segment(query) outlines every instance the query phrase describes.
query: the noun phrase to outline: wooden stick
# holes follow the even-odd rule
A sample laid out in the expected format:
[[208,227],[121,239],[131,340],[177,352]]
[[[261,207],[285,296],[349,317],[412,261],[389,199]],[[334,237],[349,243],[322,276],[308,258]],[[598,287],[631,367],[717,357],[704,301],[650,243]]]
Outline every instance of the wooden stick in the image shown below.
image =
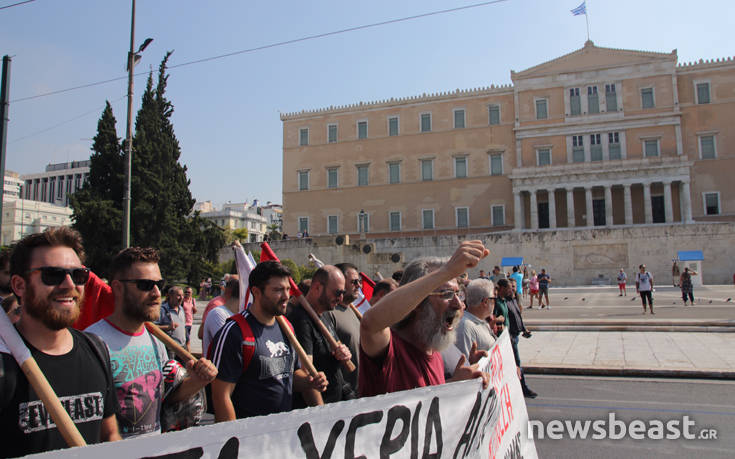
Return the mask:
[[185,361],[191,360],[196,361],[197,359],[188,351],[185,348],[175,341],[155,324],[151,322],[145,322],[145,325],[149,332],[155,336],[160,340],[168,347],[174,350],[175,354]]
[[363,316],[361,312],[359,311],[357,307],[356,308],[352,302],[351,304],[350,302],[349,307],[354,313],[361,322]]
[[18,363],[34,391],[42,401],[45,408],[51,417],[65,441],[69,447],[86,446],[86,442],[62,405],[59,399],[35,360],[5,313],[0,313],[0,335],[3,341]]
[[[311,318],[313,322],[327,341],[331,351],[334,352],[339,344],[331,334],[319,317],[305,298],[303,294],[298,296],[298,300],[300,304]],[[340,361],[344,368],[350,373],[355,371],[356,367],[351,360],[343,360],[345,361]]]
[[302,347],[291,329],[282,316],[276,316],[276,319],[280,327],[295,349],[302,363],[306,368],[306,369],[312,377],[318,377],[318,372],[313,363]]

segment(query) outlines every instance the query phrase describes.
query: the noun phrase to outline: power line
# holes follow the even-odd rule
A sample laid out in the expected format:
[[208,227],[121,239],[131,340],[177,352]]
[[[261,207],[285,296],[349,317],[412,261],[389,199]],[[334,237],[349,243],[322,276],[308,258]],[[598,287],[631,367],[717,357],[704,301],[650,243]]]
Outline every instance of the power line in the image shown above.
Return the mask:
[[[414,15],[406,17],[394,19],[332,31],[274,43],[224,54],[209,57],[173,65],[166,67],[172,69],[211,61],[239,55],[292,44],[346,33],[361,30],[423,18],[437,15],[446,14],[469,9],[477,8],[510,1],[511,0],[494,0],[484,2]],[[20,102],[44,97],[63,93],[104,84],[125,79],[127,75],[115,78],[34,95],[12,100],[11,103]],[[136,76],[148,74],[144,72],[134,75]]]
[[1,10],[29,3],[36,1],[37,0],[28,0],[20,2],[17,3],[4,6],[0,7],[0,11]]
[[[93,113],[98,113],[106,107],[104,106],[93,109],[79,115],[56,124],[46,128],[39,130],[18,138],[14,139],[8,143],[12,144],[35,136],[49,131],[71,122],[85,117]],[[111,105],[116,103],[126,98],[127,94],[111,102]]]

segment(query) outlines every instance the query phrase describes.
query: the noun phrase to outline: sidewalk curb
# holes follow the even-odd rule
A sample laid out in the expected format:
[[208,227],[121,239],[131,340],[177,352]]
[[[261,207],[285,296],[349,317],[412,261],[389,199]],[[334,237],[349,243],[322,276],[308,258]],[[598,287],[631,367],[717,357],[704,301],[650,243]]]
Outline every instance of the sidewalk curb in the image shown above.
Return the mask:
[[664,369],[660,368],[654,369],[639,368],[581,367],[558,366],[548,365],[523,365],[524,373],[531,374],[566,375],[585,376],[607,376],[630,377],[659,378],[692,379],[712,379],[735,380],[735,371],[727,370],[701,370],[679,369]]
[[695,332],[704,333],[735,333],[735,327],[727,326],[667,326],[645,325],[600,325],[596,326],[592,325],[529,325],[527,327],[530,331],[549,332],[686,332],[691,333]]

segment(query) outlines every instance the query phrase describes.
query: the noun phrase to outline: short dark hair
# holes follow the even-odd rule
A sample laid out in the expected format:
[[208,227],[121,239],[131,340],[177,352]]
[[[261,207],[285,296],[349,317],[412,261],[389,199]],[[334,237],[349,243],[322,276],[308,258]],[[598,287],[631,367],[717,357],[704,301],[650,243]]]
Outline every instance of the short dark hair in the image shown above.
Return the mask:
[[392,275],[392,279],[399,283],[400,283],[401,280],[403,275],[404,270],[396,270]]
[[85,257],[81,235],[69,227],[63,226],[61,227],[49,228],[42,232],[29,235],[25,237],[17,243],[13,249],[10,260],[10,269],[11,275],[20,275],[25,279],[27,272],[30,268],[30,261],[33,250],[37,248],[62,246],[71,248],[75,253],[83,264]]
[[158,263],[160,259],[159,253],[156,249],[148,247],[130,247],[120,251],[112,260],[109,272],[110,280],[116,279],[123,273],[129,269],[134,263]]
[[346,271],[350,269],[354,269],[355,271],[359,273],[359,269],[353,264],[348,262],[344,262],[334,265],[344,274],[346,274]]
[[511,286],[508,280],[508,279],[503,278],[505,279],[500,279],[496,281],[496,286],[499,288],[503,288]]
[[226,282],[225,287],[226,290],[230,290],[231,293],[230,293],[232,297],[239,297],[240,287],[239,279],[237,278],[231,278]]
[[512,269],[514,273],[519,271],[518,266],[513,266],[513,269]]
[[324,267],[320,267],[314,274],[312,277],[312,283],[315,281],[324,286],[328,284],[329,277],[329,273]]
[[256,265],[256,267],[249,273],[249,286],[252,288],[258,288],[261,292],[264,290],[265,286],[272,277],[282,278],[291,276],[291,271],[285,266],[278,262],[272,261],[265,261]]
[[307,295],[310,288],[311,287],[312,279],[308,278],[310,279],[303,279],[298,283],[298,287],[300,291],[301,291],[303,295]]
[[391,278],[389,279],[384,279],[380,281],[374,286],[373,291],[373,295],[376,295],[382,291],[389,292],[398,286],[397,282]]

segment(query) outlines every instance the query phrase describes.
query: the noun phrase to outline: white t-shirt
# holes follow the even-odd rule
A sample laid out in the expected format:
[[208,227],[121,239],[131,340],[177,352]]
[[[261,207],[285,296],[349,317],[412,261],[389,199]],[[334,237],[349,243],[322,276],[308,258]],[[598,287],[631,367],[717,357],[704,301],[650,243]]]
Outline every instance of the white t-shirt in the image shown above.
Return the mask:
[[638,291],[651,291],[652,289],[651,283],[654,277],[647,271],[644,273],[637,272],[636,277],[636,281],[638,284]]
[[216,334],[224,325],[227,319],[234,314],[225,306],[223,305],[213,309],[208,313],[204,325],[204,329],[202,341],[202,354],[206,357],[209,347]]

